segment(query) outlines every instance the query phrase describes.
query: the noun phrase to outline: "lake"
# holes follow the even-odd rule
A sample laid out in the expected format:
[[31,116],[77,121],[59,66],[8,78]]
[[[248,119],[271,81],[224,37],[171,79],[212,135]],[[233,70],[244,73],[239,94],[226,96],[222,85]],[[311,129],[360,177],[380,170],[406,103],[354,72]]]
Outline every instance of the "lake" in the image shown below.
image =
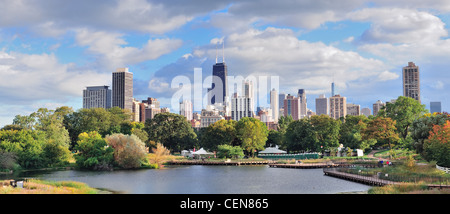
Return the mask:
[[354,192],[367,191],[370,186],[323,175],[322,169],[296,169],[274,168],[267,166],[216,166],[192,165],[190,166],[170,166],[160,169],[122,170],[100,172],[98,171],[83,171],[73,170],[37,172],[29,172],[11,176],[1,175],[0,179],[34,178],[59,181],[66,180],[77,181],[85,183],[92,187],[110,190],[118,193],[129,194],[331,194],[347,192]]

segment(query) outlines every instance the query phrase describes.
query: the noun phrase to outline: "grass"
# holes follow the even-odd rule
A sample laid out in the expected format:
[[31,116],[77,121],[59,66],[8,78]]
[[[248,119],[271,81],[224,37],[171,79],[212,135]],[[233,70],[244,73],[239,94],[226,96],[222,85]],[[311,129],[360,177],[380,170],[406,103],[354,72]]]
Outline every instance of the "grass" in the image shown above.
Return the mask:
[[13,187],[9,185],[9,180],[5,181],[0,181],[1,186],[0,187],[0,194],[98,194],[103,192],[99,190],[94,188],[89,187],[87,184],[79,182],[71,181],[52,181],[32,179],[23,183],[23,188]]
[[423,183],[401,183],[403,184],[393,185],[388,185],[381,187],[374,187],[370,189],[369,188],[368,194],[450,194],[450,189],[428,189],[427,185]]

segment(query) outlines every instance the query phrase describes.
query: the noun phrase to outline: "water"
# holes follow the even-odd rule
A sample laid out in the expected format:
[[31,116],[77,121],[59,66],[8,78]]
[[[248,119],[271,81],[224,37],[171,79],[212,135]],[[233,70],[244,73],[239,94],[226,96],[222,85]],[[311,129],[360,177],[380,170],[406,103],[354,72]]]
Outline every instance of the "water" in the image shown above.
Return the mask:
[[[36,178],[40,179],[61,181],[66,180],[78,181],[86,183],[91,187],[105,189],[126,194],[332,194],[344,192],[353,192],[366,191],[371,187],[369,186],[324,175],[322,169],[295,169],[273,168],[266,166],[212,166],[194,165],[192,166],[171,166],[164,169],[126,170],[120,170],[109,172],[85,171],[70,170],[62,171],[38,172],[17,175],[20,177]],[[9,178],[0,176],[0,180]]]

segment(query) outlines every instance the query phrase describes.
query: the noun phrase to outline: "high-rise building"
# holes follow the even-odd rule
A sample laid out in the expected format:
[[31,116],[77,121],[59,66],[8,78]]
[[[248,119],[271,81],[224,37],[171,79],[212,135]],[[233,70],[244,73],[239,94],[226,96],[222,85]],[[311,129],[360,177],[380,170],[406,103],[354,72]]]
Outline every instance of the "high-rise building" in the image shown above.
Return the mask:
[[316,105],[315,103],[316,113],[318,115],[322,115],[322,114],[326,115],[330,114],[328,113],[329,111],[328,98],[326,98],[324,94],[320,94],[318,98],[316,98]]
[[332,97],[330,97],[330,117],[335,119],[339,119],[341,117],[345,117],[347,114],[347,108],[346,97],[341,97],[339,94]]
[[284,98],[285,100],[287,95],[284,93],[280,93],[279,96],[279,108],[282,109],[284,108]]
[[89,87],[85,87],[87,88],[83,91],[83,108],[89,109],[90,108],[103,108],[108,109],[106,108],[111,108],[111,89],[108,89],[109,86],[93,86]]
[[225,117],[221,115],[220,114],[218,109],[216,109],[214,105],[208,105],[207,104],[206,109],[203,109],[202,108],[200,121],[201,121],[200,127],[205,128],[203,127],[207,127],[212,124],[220,120],[225,119]]
[[129,69],[127,68],[118,68],[114,73],[113,71],[112,80],[112,106],[115,107],[119,107],[123,109],[128,109],[132,112],[133,100],[133,74],[127,70]]
[[412,98],[419,101],[419,103],[421,102],[420,97],[420,76],[419,67],[414,64],[413,62],[409,62],[407,67],[403,67],[403,96]]
[[140,104],[141,104],[138,100],[134,99],[133,98],[132,114],[132,119],[133,121],[138,122],[140,121],[140,114],[141,116],[140,108]]
[[289,93],[286,98],[284,100],[284,115],[285,117],[289,115],[291,115],[294,121],[295,120],[299,120],[300,118],[300,100],[298,97],[292,96]]
[[347,103],[347,114],[345,115],[350,115],[357,116],[361,115],[361,112],[360,105],[353,104],[351,103]]
[[188,120],[192,120],[193,118],[193,106],[191,101],[189,100],[183,100],[180,104],[180,115],[183,115]]
[[273,123],[278,123],[279,113],[279,96],[277,91],[273,88],[270,93],[270,104],[272,111],[272,120],[275,122]]
[[[216,94],[209,97],[210,104],[220,103],[225,104],[226,100],[228,96],[228,92],[227,83],[228,85],[227,78],[227,64],[226,66],[225,61],[224,52],[221,64],[218,62],[217,57],[217,53],[216,56],[216,63],[217,64],[213,65],[213,70],[212,75],[217,77],[220,79],[213,78],[212,86],[208,90],[208,92],[212,90],[214,90],[216,86],[221,85],[222,85],[222,89],[215,89],[217,90],[221,91],[221,98]],[[216,82],[220,80],[220,85],[219,82]]]
[[378,100],[377,102],[373,104],[373,116],[377,116],[378,112],[380,111],[383,106],[385,106],[385,102],[384,104],[381,100]]
[[335,96],[335,84],[333,81],[331,84],[331,97]]
[[441,102],[430,102],[430,113],[434,113],[436,112],[440,113],[442,112],[441,107]]
[[300,118],[304,118],[307,114],[307,104],[306,91],[303,89],[299,89],[298,92],[298,96],[300,103]]
[[231,99],[231,119],[238,121],[242,118],[245,117],[253,117],[254,113],[252,109],[253,104],[253,98],[248,97],[244,96],[237,96],[237,94],[235,94]]

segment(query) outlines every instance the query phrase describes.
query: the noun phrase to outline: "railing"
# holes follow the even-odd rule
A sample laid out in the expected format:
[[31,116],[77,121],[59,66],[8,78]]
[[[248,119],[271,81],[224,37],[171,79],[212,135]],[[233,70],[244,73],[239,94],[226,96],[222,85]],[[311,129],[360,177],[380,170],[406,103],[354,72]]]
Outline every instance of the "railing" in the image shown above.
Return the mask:
[[339,172],[356,175],[357,176],[370,177],[382,180],[388,182],[405,182],[416,183],[423,182],[427,184],[431,184],[448,185],[450,184],[450,179],[445,177],[440,176],[418,175],[406,175],[392,174],[373,171],[366,171],[359,168],[353,168],[351,167],[347,168],[341,167],[336,168],[328,168],[324,169],[324,173],[328,170],[333,170]]
[[448,174],[450,173],[450,168],[444,167],[443,167],[436,165],[436,168],[442,171],[443,171]]

